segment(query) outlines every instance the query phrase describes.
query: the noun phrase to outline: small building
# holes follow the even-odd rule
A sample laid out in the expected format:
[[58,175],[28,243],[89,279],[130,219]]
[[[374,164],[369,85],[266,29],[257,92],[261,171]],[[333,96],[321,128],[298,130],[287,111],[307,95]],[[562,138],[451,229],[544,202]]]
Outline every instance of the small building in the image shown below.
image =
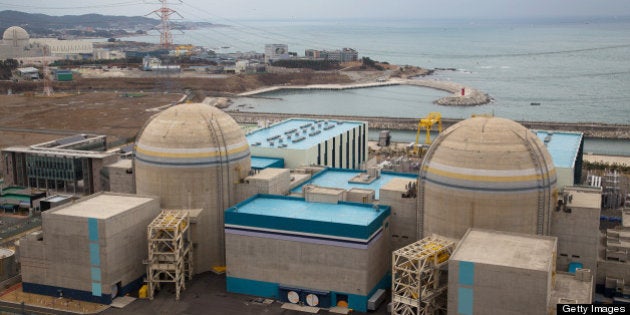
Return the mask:
[[21,239],[19,247],[24,292],[63,297],[109,305],[116,296],[122,296],[140,288],[146,271],[143,261],[148,256],[147,226],[160,212],[158,200],[152,197],[106,193],[100,193],[71,204],[64,205],[42,213],[42,231]]
[[46,191],[37,189],[34,189],[16,186],[11,186],[2,189],[0,195],[0,205],[5,212],[8,211],[24,210],[30,212],[33,210],[40,210],[40,202],[46,198]]
[[58,195],[54,195],[41,200],[40,203],[40,210],[43,211],[49,210],[56,207],[69,203],[71,203],[74,199],[70,196]]
[[257,195],[226,210],[225,219],[227,278],[227,291],[231,292],[273,298],[289,303],[326,308],[338,305],[344,305],[358,311],[366,311],[368,300],[378,289],[387,289],[390,285],[388,271],[390,267],[391,252],[389,246],[389,220],[390,210],[388,206],[375,206],[341,202],[337,204],[311,203],[299,198],[264,195]]
[[582,303],[591,303],[592,289],[592,277],[590,271],[582,272],[575,276],[568,275],[560,281],[557,280],[556,271],[557,239],[553,237],[470,228],[466,233],[457,246],[448,263],[448,313],[469,315],[476,314],[547,314],[556,309],[557,302],[570,301],[578,301]]
[[61,69],[54,71],[54,76],[55,80],[60,81],[72,81],[73,79],[73,75],[72,71],[68,70]]
[[367,160],[367,142],[368,128],[366,122],[301,119],[288,119],[273,125],[253,131],[247,135],[252,155],[261,157],[284,158],[286,168],[295,168],[301,166],[318,165],[329,166],[335,168],[344,168],[359,169]]
[[35,80],[39,79],[39,71],[37,68],[31,67],[26,67],[22,68],[18,68],[16,73],[20,79],[27,80]]

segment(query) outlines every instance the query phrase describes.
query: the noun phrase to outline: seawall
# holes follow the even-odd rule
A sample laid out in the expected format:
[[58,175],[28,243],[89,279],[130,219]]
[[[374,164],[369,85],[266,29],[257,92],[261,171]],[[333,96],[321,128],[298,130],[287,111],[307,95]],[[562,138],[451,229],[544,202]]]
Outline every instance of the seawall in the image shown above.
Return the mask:
[[[363,116],[327,115],[303,114],[266,113],[256,112],[247,112],[229,111],[228,113],[239,123],[255,124],[261,121],[267,120],[273,122],[295,117],[299,117],[315,119],[346,120],[364,121],[368,122],[370,128],[379,129],[402,130],[417,130],[418,121],[420,117],[414,118],[379,117]],[[576,131],[583,132],[586,137],[630,140],[630,125],[597,123],[585,123],[543,122],[517,121],[526,127],[532,129],[567,131]],[[442,123],[444,129],[462,120],[462,119],[443,118]]]
[[[433,101],[437,104],[447,106],[472,106],[485,104],[490,102],[491,98],[486,94],[471,87],[448,81],[444,81],[421,79],[400,79],[394,78],[379,82],[358,83],[350,84],[329,84],[307,85],[293,85],[275,86],[263,88],[238,94],[241,97],[248,97],[255,96],[260,94],[282,90],[338,90],[364,88],[397,85],[411,85],[432,88],[452,93],[453,94]],[[462,89],[464,92],[462,96]]]

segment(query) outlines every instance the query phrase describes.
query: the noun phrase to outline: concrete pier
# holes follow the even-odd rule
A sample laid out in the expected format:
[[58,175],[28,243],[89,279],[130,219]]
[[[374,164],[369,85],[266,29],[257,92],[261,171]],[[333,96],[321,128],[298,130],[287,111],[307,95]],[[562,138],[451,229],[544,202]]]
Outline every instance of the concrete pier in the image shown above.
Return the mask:
[[[296,114],[274,113],[246,112],[230,111],[229,115],[233,117],[238,123],[256,124],[260,121],[267,121],[274,122],[295,117],[301,117],[313,119],[320,119],[343,120],[368,121],[370,128],[379,129],[402,130],[417,130],[418,120],[422,117],[407,118],[391,117],[358,116],[336,115]],[[529,129],[568,131],[577,131],[582,132],[588,137],[615,139],[625,139],[630,140],[630,125],[597,123],[583,123],[543,122],[517,121]],[[445,129],[463,119],[441,118]]]
[[447,81],[420,79],[400,79],[395,78],[380,82],[359,83],[349,84],[329,84],[307,85],[299,85],[293,86],[289,85],[268,87],[238,94],[238,96],[244,97],[248,97],[270,92],[282,90],[339,90],[364,88],[399,85],[411,85],[436,89],[452,93],[452,95],[444,97],[434,101],[435,104],[449,106],[472,106],[485,104],[490,102],[491,98],[486,94],[473,88],[456,83]]

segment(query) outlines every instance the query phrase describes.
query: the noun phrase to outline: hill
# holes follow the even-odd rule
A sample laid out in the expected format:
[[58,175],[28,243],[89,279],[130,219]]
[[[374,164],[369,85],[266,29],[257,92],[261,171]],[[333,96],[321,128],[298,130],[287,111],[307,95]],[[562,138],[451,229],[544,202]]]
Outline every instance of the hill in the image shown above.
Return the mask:
[[[95,14],[52,16],[44,14],[34,14],[10,10],[0,11],[0,31],[12,26],[20,26],[27,30],[30,34],[42,36],[53,36],[64,35],[63,30],[89,30],[93,29],[100,30],[124,30],[133,32],[140,31],[147,31],[153,28],[161,22],[157,19],[140,16],[128,17],[130,16],[114,16]],[[197,22],[188,22],[186,23],[173,23],[174,28],[187,29],[195,27],[207,27],[212,25],[211,23]]]

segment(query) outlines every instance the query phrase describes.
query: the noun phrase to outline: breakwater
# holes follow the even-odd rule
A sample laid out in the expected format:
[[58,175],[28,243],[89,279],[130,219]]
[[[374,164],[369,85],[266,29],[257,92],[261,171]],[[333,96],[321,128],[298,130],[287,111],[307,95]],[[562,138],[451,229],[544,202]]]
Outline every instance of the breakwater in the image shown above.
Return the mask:
[[[275,122],[290,118],[297,117],[316,119],[345,120],[367,121],[370,128],[379,129],[402,130],[417,130],[418,121],[420,117],[414,118],[381,117],[363,116],[327,115],[305,114],[269,113],[253,112],[246,112],[231,111],[227,112],[239,123],[250,124],[256,124],[261,121]],[[586,137],[598,138],[630,140],[630,125],[580,122],[574,123],[518,121],[526,127],[532,129],[567,131],[576,131],[583,132]],[[444,129],[462,120],[462,119],[441,118]]]
[[306,85],[291,85],[275,86],[263,88],[238,94],[241,97],[250,97],[265,93],[283,90],[339,90],[399,85],[411,85],[436,89],[452,93],[451,95],[437,99],[433,103],[446,106],[472,106],[485,104],[490,102],[491,98],[486,94],[471,87],[448,81],[444,81],[420,79],[403,79],[393,78],[378,82],[357,83],[349,84],[328,84]]

